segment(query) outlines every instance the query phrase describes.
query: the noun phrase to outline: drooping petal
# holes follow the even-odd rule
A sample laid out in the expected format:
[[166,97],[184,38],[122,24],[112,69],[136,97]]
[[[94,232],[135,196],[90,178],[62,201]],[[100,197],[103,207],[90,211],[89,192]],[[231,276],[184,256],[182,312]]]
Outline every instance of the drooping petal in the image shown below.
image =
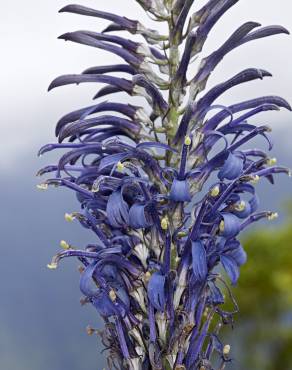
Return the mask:
[[218,178],[221,180],[226,179],[231,180],[235,179],[240,176],[243,170],[243,166],[244,162],[242,157],[233,153],[229,153],[229,154],[223,166],[220,170],[218,174]]
[[247,259],[247,255],[242,246],[238,241],[237,245],[228,252],[228,256],[231,256],[237,264],[239,266],[240,266],[246,263]]
[[129,208],[127,204],[124,200],[120,191],[116,191],[110,195],[107,204],[106,210],[109,223],[113,226],[117,228],[123,227],[129,224]]
[[145,205],[136,203],[131,206],[131,207],[129,211],[129,225],[135,229],[146,228],[150,226],[152,224],[149,219],[149,216],[147,217],[145,209]]
[[208,273],[207,262],[206,252],[203,243],[200,241],[194,241],[196,242],[192,242],[192,267],[194,276],[196,280],[200,281],[204,281]]
[[223,254],[220,258],[221,263],[229,277],[231,281],[232,285],[234,285],[236,284],[239,277],[239,269],[236,262],[235,261],[232,257],[224,255]]
[[165,294],[165,285],[166,279],[164,275],[163,275],[159,272],[155,272],[151,277],[149,281],[147,290],[148,292],[148,297],[151,303],[156,309],[160,311],[164,311],[165,303],[166,303]]
[[175,178],[173,181],[170,192],[169,197],[172,200],[176,202],[189,202],[191,201],[191,197],[189,184],[187,180],[179,180]]
[[220,231],[221,235],[225,238],[229,238],[233,237],[239,233],[240,229],[240,223],[238,218],[234,215],[230,213],[222,213],[222,218],[223,218],[220,224]]
[[232,213],[236,215],[237,217],[241,218],[245,218],[249,216],[252,212],[252,209],[250,203],[245,201],[239,201],[232,206]]

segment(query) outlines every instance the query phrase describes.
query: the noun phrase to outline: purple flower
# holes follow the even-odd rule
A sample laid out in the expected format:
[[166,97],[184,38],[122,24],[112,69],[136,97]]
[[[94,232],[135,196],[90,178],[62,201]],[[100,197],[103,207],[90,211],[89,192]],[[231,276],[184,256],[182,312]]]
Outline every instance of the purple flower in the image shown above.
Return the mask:
[[[164,35],[126,17],[77,5],[67,5],[61,11],[103,19],[111,22],[103,32],[81,30],[63,34],[61,39],[109,52],[122,59],[121,64],[88,67],[81,73],[60,76],[51,83],[49,90],[61,86],[84,83],[103,84],[93,99],[109,95],[117,101],[100,101],[65,114],[57,123],[55,132],[59,143],[46,144],[39,150],[39,156],[54,150],[63,150],[58,162],[44,167],[37,174],[49,176],[38,188],[45,190],[49,186],[64,187],[73,191],[77,199],[77,211],[64,216],[67,221],[77,220],[83,228],[93,233],[93,242],[77,250],[65,241],[61,242],[62,251],[57,253],[48,267],[54,270],[63,258],[74,257],[81,262],[80,290],[84,296],[83,302],[92,304],[106,324],[101,334],[102,340],[108,350],[109,368],[137,370],[142,369],[186,369],[213,368],[219,360],[222,370],[229,359],[230,346],[223,345],[220,339],[220,327],[233,323],[233,317],[238,308],[228,283],[236,284],[240,274],[240,268],[247,260],[246,252],[238,240],[240,233],[253,223],[263,219],[272,220],[278,216],[275,212],[261,211],[255,184],[264,177],[273,184],[275,175],[282,173],[291,174],[289,169],[276,165],[276,160],[261,149],[247,149],[253,139],[259,136],[265,138],[269,152],[272,148],[269,126],[257,126],[249,120],[262,112],[292,109],[287,101],[277,96],[264,96],[225,106],[217,102],[224,93],[241,84],[271,76],[270,72],[255,68],[245,69],[221,83],[206,89],[208,79],[229,52],[251,41],[278,34],[288,34],[287,30],[280,26],[261,27],[258,23],[248,22],[238,27],[220,47],[205,58],[200,57],[206,40],[217,21],[240,0],[208,0],[192,14],[193,0],[184,1],[136,0],[156,21],[168,23],[168,33]],[[191,76],[189,67],[194,57],[200,59],[198,71]],[[118,36],[114,31],[123,31],[144,37],[144,42],[129,39],[125,32]],[[145,98],[145,107],[132,104],[132,97]],[[227,312],[225,302],[230,298],[235,307]],[[123,103],[115,93],[126,94],[128,101]]]

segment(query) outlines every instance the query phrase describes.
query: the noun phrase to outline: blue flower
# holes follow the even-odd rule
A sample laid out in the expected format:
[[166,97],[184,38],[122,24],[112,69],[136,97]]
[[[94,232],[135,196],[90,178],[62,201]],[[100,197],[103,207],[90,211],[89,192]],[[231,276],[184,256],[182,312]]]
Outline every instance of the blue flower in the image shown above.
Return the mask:
[[154,308],[155,308],[160,311],[163,311],[165,306],[166,301],[165,296],[165,287],[166,279],[164,275],[163,276],[160,272],[156,272],[154,273],[153,273],[149,281],[147,289],[149,299]]
[[[208,89],[208,79],[227,54],[244,44],[269,36],[289,33],[283,26],[261,27],[259,23],[247,22],[240,26],[215,51],[200,60],[196,74],[189,74],[191,61],[199,57],[209,34],[220,19],[238,0],[208,0],[191,15],[194,0],[161,1],[139,0],[139,4],[154,20],[168,23],[169,29],[165,35],[148,28],[140,22],[123,16],[78,5],[66,5],[60,12],[72,13],[109,21],[109,25],[101,32],[82,30],[62,34],[61,39],[111,53],[123,61],[112,65],[92,66],[79,73],[59,76],[49,85],[49,91],[57,87],[89,83],[94,86],[100,86],[94,96],[97,102],[64,115],[57,123],[55,132],[58,142],[45,145],[39,150],[39,156],[54,150],[62,152],[57,163],[47,165],[37,173],[48,178],[37,187],[44,191],[50,186],[66,188],[74,192],[79,203],[78,211],[64,215],[67,222],[78,221],[81,226],[93,233],[93,242],[79,249],[64,241],[59,244],[64,250],[55,255],[48,267],[54,270],[63,258],[74,257],[81,263],[80,289],[85,297],[83,301],[92,304],[104,320],[105,326],[101,334],[103,344],[108,350],[109,367],[120,369],[181,368],[193,369],[204,367],[204,361],[212,368],[211,354],[214,348],[223,364],[229,360],[229,346],[225,351],[220,339],[221,326],[233,322],[233,314],[239,310],[225,278],[233,285],[238,281],[241,267],[247,260],[246,252],[238,240],[240,233],[255,222],[264,219],[272,220],[277,217],[277,213],[259,210],[259,200],[254,184],[264,178],[273,184],[275,175],[282,173],[292,175],[289,169],[276,165],[276,160],[261,149],[248,149],[248,144],[258,136],[263,137],[271,150],[270,130],[268,126],[256,126],[250,120],[263,112],[292,108],[282,97],[267,95],[224,106],[216,101],[232,88],[248,82],[272,76],[268,71],[256,68],[247,68]],[[115,93],[126,94],[129,100],[133,97],[143,98],[144,107],[120,102],[122,98]],[[138,42],[116,32],[123,31],[143,37]],[[227,311],[225,303],[230,298],[234,306],[233,310]],[[110,101],[99,101],[102,97],[110,95]],[[223,278],[218,272],[218,268],[225,270]],[[228,295],[223,294],[223,286],[228,290]]]

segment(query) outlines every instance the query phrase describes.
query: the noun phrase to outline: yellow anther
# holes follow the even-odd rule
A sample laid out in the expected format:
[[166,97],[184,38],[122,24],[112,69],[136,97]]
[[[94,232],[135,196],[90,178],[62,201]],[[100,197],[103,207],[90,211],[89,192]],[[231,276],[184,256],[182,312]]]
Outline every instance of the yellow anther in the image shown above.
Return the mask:
[[186,370],[186,367],[183,365],[176,365],[175,370]]
[[72,222],[75,218],[75,216],[73,214],[65,213],[64,217],[67,222]]
[[223,351],[223,355],[227,356],[228,355],[229,355],[231,348],[231,346],[227,344],[227,345],[224,346]]
[[184,144],[187,146],[191,145],[192,140],[191,139],[189,136],[186,136],[185,139]]
[[169,222],[168,224],[168,220],[165,216],[163,219],[162,217],[161,223],[161,227],[163,230],[167,230],[168,228]]
[[71,249],[70,248],[70,246],[66,241],[62,240],[60,242],[60,247],[65,250]]
[[149,281],[151,277],[151,273],[148,271],[144,274],[144,278],[147,283]]
[[219,195],[220,191],[220,187],[217,185],[215,186],[211,189],[210,194],[212,197],[217,197]]
[[277,158],[273,157],[275,158],[270,158],[267,160],[267,164],[271,166],[276,164],[277,162]]
[[275,212],[270,214],[269,214],[267,218],[268,218],[269,221],[271,221],[278,218],[279,216],[277,212]]
[[183,231],[181,231],[177,233],[177,235],[179,238],[184,237],[188,235],[187,232]]
[[117,167],[117,171],[122,172],[123,171],[125,167],[124,164],[119,161],[117,164],[116,169]]
[[114,289],[110,290],[109,295],[110,299],[114,302],[116,300],[117,296],[114,290],[112,290]]
[[57,263],[54,263],[54,262],[50,264],[47,264],[47,268],[52,270],[57,268]]
[[245,210],[246,206],[246,203],[243,201],[241,201],[235,205],[234,208],[235,210],[240,212]]
[[224,232],[225,228],[225,225],[224,220],[222,220],[219,225],[219,230],[221,233]]
[[48,184],[44,183],[40,183],[42,184],[38,184],[37,187],[39,190],[47,190],[48,188]]
[[251,178],[250,182],[254,184],[257,184],[259,182],[260,178],[258,175],[253,175]]
[[288,172],[288,176],[291,177],[292,177],[292,170],[289,170]]

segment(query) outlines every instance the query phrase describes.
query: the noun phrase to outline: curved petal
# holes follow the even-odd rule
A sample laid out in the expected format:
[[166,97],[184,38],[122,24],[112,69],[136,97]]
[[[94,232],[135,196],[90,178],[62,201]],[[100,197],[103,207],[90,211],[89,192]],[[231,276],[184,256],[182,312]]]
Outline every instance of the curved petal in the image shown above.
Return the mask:
[[145,205],[134,203],[131,207],[129,211],[129,222],[130,226],[136,229],[146,228],[152,225],[152,224],[147,216],[145,212]]
[[202,281],[204,281],[208,273],[207,262],[206,252],[203,243],[200,241],[194,241],[196,242],[192,242],[192,267],[195,280]]
[[187,180],[182,180],[174,179],[171,188],[169,196],[170,199],[176,202],[190,202],[191,200],[190,188]]
[[218,178],[221,180],[226,179],[231,180],[235,179],[239,177],[243,170],[243,166],[244,162],[243,158],[237,155],[230,152],[223,166],[220,170],[218,174]]
[[232,285],[234,285],[236,284],[239,277],[239,269],[234,259],[231,257],[224,255],[223,254],[220,258],[221,263],[229,277],[231,281]]
[[221,222],[221,224],[220,231],[222,236],[226,238],[230,238],[233,237],[239,233],[240,229],[240,223],[237,217],[234,215],[230,213],[223,213],[221,214],[223,219]]
[[165,294],[165,284],[166,280],[165,276],[158,272],[155,272],[151,277],[149,281],[147,290],[148,292],[148,297],[153,307],[160,311],[164,311],[165,303],[166,303]]

